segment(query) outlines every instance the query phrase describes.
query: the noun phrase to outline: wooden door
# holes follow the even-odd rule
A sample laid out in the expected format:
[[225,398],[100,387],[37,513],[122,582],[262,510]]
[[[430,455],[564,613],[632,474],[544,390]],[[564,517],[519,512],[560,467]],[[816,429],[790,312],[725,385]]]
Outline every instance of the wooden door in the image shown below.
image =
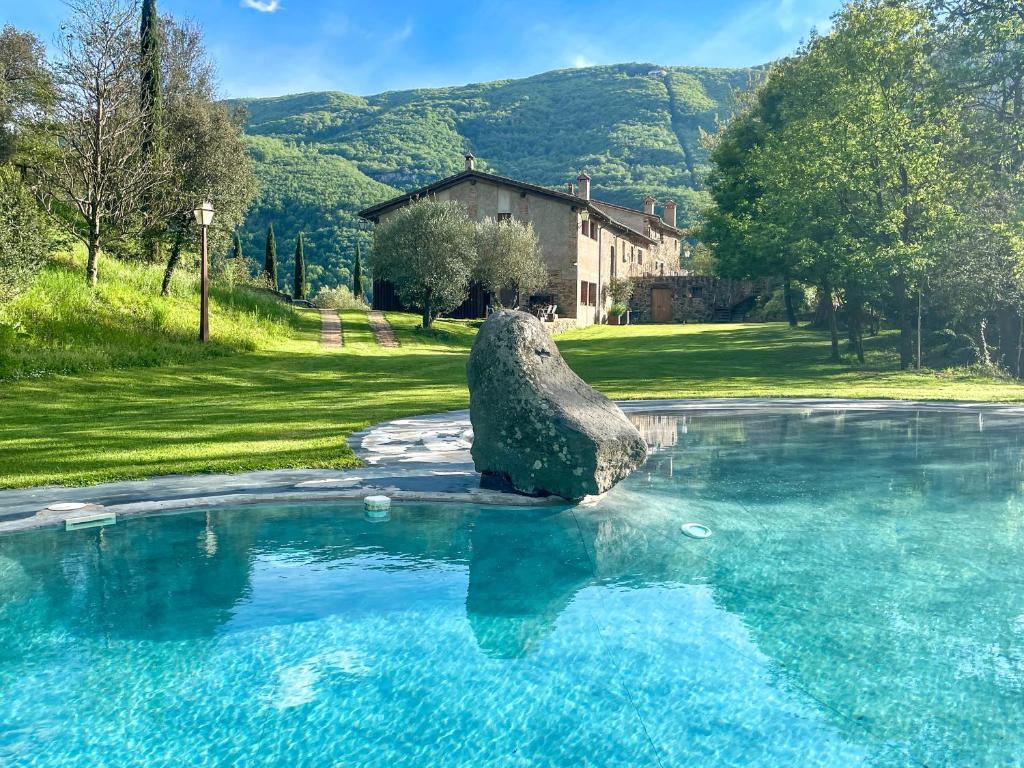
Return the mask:
[[673,296],[673,292],[671,288],[652,288],[651,309],[652,321],[655,323],[669,323],[673,322],[672,302]]

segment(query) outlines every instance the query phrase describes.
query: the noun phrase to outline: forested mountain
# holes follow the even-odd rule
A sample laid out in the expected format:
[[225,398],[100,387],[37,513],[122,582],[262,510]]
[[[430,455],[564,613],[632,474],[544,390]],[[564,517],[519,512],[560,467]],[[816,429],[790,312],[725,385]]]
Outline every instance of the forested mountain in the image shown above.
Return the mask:
[[314,286],[347,280],[356,241],[370,246],[370,229],[354,214],[361,208],[461,170],[466,150],[476,154],[480,169],[560,189],[583,168],[593,176],[594,196],[637,208],[646,194],[678,201],[680,224],[689,224],[707,200],[701,183],[709,161],[699,142],[700,130],[711,131],[732,112],[736,92],[749,88],[761,74],[761,69],[712,69],[626,64],[549,72],[529,78],[447,88],[391,92],[365,98],[336,92],[313,93],[233,102],[248,111],[247,130],[261,185],[261,194],[246,222],[243,238],[246,255],[261,259],[267,226],[273,221],[284,275],[299,231],[305,232],[306,263]]

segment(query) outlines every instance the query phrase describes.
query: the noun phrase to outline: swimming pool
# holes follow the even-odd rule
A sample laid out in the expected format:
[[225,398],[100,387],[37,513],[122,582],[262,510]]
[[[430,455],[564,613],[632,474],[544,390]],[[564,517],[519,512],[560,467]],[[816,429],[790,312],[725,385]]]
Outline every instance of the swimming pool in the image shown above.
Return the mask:
[[[1024,424],[1021,419],[938,412],[639,413],[633,417],[655,449],[645,467],[593,505],[544,509],[397,504],[387,522],[369,522],[357,505],[251,506],[125,521],[101,530],[33,532],[0,538],[0,766],[364,765],[999,766],[1020,764],[1024,751]],[[685,523],[705,525],[711,536],[696,539],[682,530]]]

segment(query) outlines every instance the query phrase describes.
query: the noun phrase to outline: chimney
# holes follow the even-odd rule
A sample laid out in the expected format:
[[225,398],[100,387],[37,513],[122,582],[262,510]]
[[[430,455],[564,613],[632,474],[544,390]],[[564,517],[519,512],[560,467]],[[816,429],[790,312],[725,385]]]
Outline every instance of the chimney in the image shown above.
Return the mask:
[[579,187],[578,196],[585,200],[590,200],[591,194],[591,177],[584,171],[580,173],[577,179]]
[[475,171],[475,156],[470,152],[465,155],[465,171]]
[[676,225],[676,215],[677,207],[675,202],[671,200],[666,200],[664,206],[663,221],[670,226],[675,227]]
[[569,195],[575,195],[575,190],[573,182],[572,183],[571,181],[567,183],[567,191]]
[[644,210],[645,214],[650,215],[654,215],[655,203],[655,199],[649,195],[643,199]]

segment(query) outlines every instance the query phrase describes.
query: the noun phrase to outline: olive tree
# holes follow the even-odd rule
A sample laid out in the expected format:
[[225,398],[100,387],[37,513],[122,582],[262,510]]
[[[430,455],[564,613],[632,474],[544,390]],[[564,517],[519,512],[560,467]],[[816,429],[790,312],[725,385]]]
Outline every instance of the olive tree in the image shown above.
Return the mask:
[[477,257],[475,227],[462,206],[455,202],[441,202],[424,198],[399,210],[376,230],[372,267],[375,276],[390,281],[404,304],[421,310],[424,329],[432,326],[433,318],[456,307],[465,299]]
[[478,263],[476,269],[476,277],[500,304],[500,291],[507,290],[514,294],[517,306],[523,294],[529,295],[547,283],[547,273],[541,258],[538,240],[531,224],[510,219],[502,221],[486,219],[477,225],[476,230]]

